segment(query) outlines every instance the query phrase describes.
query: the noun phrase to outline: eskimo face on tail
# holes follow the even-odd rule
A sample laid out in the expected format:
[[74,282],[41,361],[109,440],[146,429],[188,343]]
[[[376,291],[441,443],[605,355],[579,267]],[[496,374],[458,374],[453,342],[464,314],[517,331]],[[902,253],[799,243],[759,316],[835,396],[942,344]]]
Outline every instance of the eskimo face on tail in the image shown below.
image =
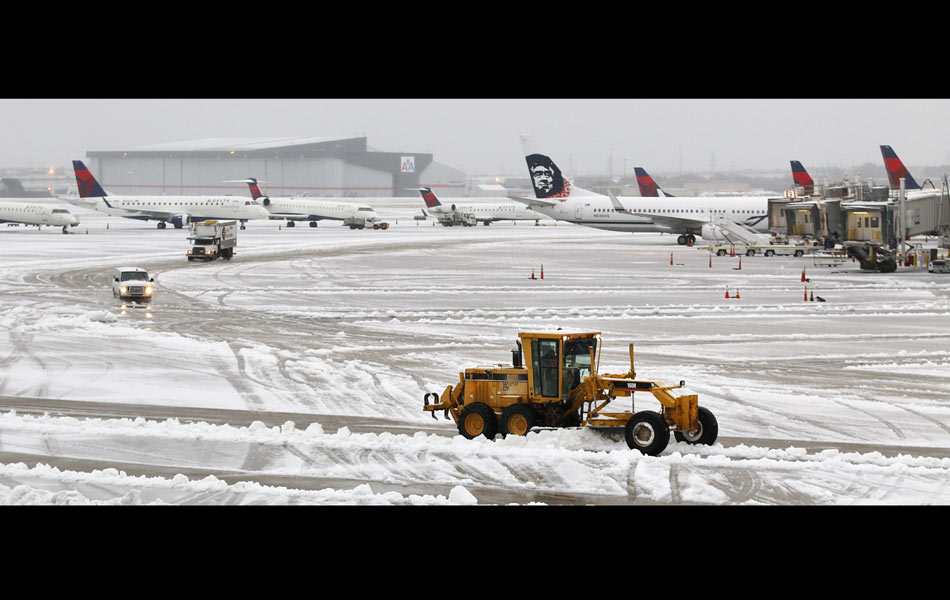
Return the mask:
[[537,198],[552,198],[565,199],[571,194],[571,183],[563,177],[560,170],[549,157],[539,154],[531,154],[526,156],[526,160],[534,189]]

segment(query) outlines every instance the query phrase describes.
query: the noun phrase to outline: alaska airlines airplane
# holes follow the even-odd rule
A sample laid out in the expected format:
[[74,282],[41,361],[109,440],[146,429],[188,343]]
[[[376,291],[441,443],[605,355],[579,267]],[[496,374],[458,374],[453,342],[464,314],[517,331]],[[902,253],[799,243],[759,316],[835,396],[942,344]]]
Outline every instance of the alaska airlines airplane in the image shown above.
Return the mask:
[[64,198],[68,201],[79,206],[90,208],[105,214],[146,221],[157,220],[159,229],[165,229],[168,222],[178,229],[191,222],[212,219],[241,220],[241,230],[247,220],[267,219],[269,215],[268,211],[256,201],[244,197],[232,196],[128,196],[108,195],[82,161],[74,160],[73,165],[79,192],[79,200]]
[[318,220],[340,220],[354,228],[353,224],[374,223],[380,220],[372,206],[336,198],[292,197],[277,197],[267,196],[262,193],[258,181],[254,178],[240,181],[248,183],[253,201],[262,203],[272,220],[285,219],[287,227],[294,227],[296,221],[310,221],[310,227],[317,227]]
[[512,196],[512,198],[551,218],[600,229],[624,232],[662,232],[678,234],[677,242],[681,245],[694,243],[697,235],[711,241],[721,240],[722,236],[714,222],[724,216],[759,233],[768,233],[768,198],[747,196],[725,197],[627,197],[606,196],[579,188],[566,178],[558,167],[548,156],[533,151],[531,136],[522,136],[522,144],[536,198],[532,199]]
[[67,227],[73,227],[79,224],[79,220],[68,210],[64,208],[57,208],[24,200],[0,200],[0,223],[16,223],[34,225],[46,225],[61,226],[64,233],[68,233]]
[[[523,203],[517,202],[499,202],[492,203],[487,200],[497,200],[488,197],[484,203],[460,204],[456,203],[457,198],[450,198],[445,200],[447,204],[443,204],[430,188],[419,188],[420,193],[430,213],[438,217],[460,217],[464,215],[470,215],[477,221],[489,226],[493,221],[510,220],[531,220],[536,221],[547,218],[545,215],[525,207]],[[423,214],[429,214],[423,209]]]

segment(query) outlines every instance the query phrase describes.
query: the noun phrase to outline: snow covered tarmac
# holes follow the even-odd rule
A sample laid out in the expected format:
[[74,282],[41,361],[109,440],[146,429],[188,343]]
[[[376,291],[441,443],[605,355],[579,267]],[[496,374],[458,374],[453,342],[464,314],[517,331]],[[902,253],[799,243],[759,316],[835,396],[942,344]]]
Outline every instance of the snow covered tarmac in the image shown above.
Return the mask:
[[[153,421],[119,414],[84,418],[6,412],[0,421],[0,500],[8,502],[451,504],[469,503],[744,504],[947,504],[950,492],[950,278],[919,269],[887,275],[860,272],[853,262],[834,269],[815,267],[808,257],[741,257],[717,257],[676,245],[671,236],[609,233],[581,227],[498,224],[473,228],[444,228],[410,220],[417,208],[377,209],[382,217],[400,220],[387,231],[352,231],[334,224],[288,229],[275,222],[252,222],[239,234],[237,255],[231,262],[188,263],[186,233],[75,209],[82,222],[69,237],[54,229],[0,228],[0,396],[19,400],[42,398],[93,404],[142,405],[142,417],[188,409],[260,414],[260,423],[236,425],[198,419]],[[557,328],[603,331],[602,371],[626,371],[628,342],[635,343],[638,375],[667,382],[684,382],[719,419],[721,444],[707,448],[672,443],[661,457],[643,457],[621,441],[589,431],[542,431],[523,438],[464,440],[420,410],[424,393],[445,389],[466,366],[507,362],[518,331]],[[108,278],[112,267],[143,266],[155,272],[159,291],[150,307],[123,307],[111,297]],[[403,425],[391,431],[357,431],[356,423],[376,418]],[[266,419],[273,413],[307,415],[292,423]],[[803,302],[805,285],[827,302]]]

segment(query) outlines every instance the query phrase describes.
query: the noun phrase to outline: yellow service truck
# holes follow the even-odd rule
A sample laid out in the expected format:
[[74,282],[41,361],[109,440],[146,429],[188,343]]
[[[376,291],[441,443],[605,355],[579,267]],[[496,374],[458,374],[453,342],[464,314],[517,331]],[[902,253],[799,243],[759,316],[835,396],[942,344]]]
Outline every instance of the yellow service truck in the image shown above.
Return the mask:
[[[698,395],[674,396],[671,391],[684,387],[682,380],[678,385],[664,385],[654,381],[637,379],[634,369],[633,344],[629,345],[630,371],[623,374],[598,374],[601,335],[597,332],[572,333],[560,332],[550,333],[520,333],[516,349],[512,350],[512,366],[469,368],[459,374],[459,382],[440,393],[425,394],[423,411],[442,411],[456,422],[460,434],[469,439],[482,435],[492,440],[498,434],[526,435],[533,428],[582,427],[622,431],[629,447],[648,455],[658,455],[668,446],[671,431],[677,440],[693,444],[714,444],[718,436],[718,422],[711,411],[698,405]],[[634,410],[633,396],[636,392],[649,393],[660,403],[660,411]],[[631,410],[607,410],[615,398],[629,398],[631,402]]]

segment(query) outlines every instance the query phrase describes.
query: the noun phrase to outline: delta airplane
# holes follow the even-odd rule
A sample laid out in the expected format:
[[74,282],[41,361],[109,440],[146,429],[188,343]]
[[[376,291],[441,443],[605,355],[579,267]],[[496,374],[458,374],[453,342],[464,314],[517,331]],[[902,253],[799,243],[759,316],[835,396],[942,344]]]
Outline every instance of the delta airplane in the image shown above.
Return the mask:
[[642,167],[635,167],[635,173],[641,197],[675,197],[664,191]]
[[372,206],[334,198],[292,197],[276,197],[264,195],[261,191],[258,180],[251,178],[239,181],[248,183],[253,201],[262,203],[269,214],[269,218],[276,220],[283,219],[287,221],[287,227],[294,227],[296,221],[310,221],[310,227],[317,227],[317,220],[341,220],[347,223],[367,222],[371,223],[380,220]]
[[814,193],[814,181],[807,171],[799,161],[792,160],[790,162],[794,183],[803,188],[803,193],[809,196]]
[[549,157],[532,150],[533,142],[529,136],[522,136],[522,144],[535,195],[535,199],[510,197],[551,218],[600,229],[623,232],[662,232],[678,234],[677,242],[681,245],[694,244],[697,235],[714,242],[723,239],[713,222],[725,216],[757,233],[768,233],[768,198],[747,196],[731,197],[617,197],[611,193],[607,196],[579,188],[562,175],[561,171]]
[[270,213],[256,201],[244,197],[232,196],[130,196],[108,195],[82,161],[74,160],[73,165],[79,192],[79,199],[64,198],[69,202],[110,215],[146,221],[157,220],[159,229],[164,229],[170,222],[177,230],[190,222],[213,219],[241,220],[241,230],[247,220],[267,219]]
[[[443,204],[430,188],[425,187],[418,189],[430,213],[438,217],[460,217],[467,214],[471,215],[477,221],[487,226],[496,221],[507,220],[531,220],[536,221],[547,218],[545,215],[525,207],[522,202],[512,202],[490,203],[491,198],[486,199],[486,202],[461,205],[456,203],[457,198],[451,198],[445,199],[447,204]],[[423,214],[428,215],[423,208]]]
[[929,183],[934,187],[934,191],[924,192],[922,185],[917,183],[890,145],[881,145],[880,147],[891,190],[894,191],[899,190],[901,177],[905,179],[905,194],[906,198],[926,196],[933,195],[938,193],[930,180],[925,180],[924,184]]
[[0,223],[13,223],[33,225],[46,225],[61,226],[64,233],[68,233],[67,227],[73,227],[79,224],[79,220],[68,210],[64,208],[57,208],[24,200],[0,200]]

